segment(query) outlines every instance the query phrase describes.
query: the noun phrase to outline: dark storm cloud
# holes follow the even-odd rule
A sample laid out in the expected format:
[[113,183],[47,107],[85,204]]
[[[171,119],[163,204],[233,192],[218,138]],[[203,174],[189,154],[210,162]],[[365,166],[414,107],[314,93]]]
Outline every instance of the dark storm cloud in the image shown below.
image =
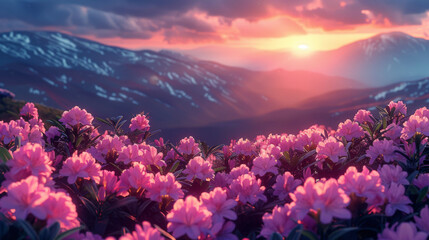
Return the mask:
[[[149,38],[157,34],[162,34],[168,42],[190,42],[185,38],[195,38],[195,41],[222,41],[221,34],[218,30],[218,26],[231,26],[235,19],[244,19],[253,23],[275,16],[289,16],[302,25],[309,27],[321,27],[327,30],[349,28],[364,24],[389,24],[393,25],[420,24],[429,8],[429,0],[0,0],[0,31],[6,31],[10,30],[55,28],[77,34],[90,34],[99,37]],[[218,18],[217,22],[210,21],[196,17],[195,13]],[[302,34],[306,32],[297,24],[296,30],[290,34]]]

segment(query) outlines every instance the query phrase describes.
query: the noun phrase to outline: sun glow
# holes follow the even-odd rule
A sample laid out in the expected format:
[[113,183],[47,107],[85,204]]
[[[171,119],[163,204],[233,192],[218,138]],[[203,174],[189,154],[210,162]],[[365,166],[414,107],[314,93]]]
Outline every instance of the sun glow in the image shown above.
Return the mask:
[[305,51],[309,49],[309,46],[305,44],[300,44],[299,46],[298,44],[298,49],[303,50]]

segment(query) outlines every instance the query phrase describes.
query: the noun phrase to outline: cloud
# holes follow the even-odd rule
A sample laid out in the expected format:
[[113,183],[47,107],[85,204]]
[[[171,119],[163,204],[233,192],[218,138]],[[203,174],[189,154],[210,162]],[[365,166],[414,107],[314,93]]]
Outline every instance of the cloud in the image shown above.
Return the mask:
[[145,39],[162,36],[167,43],[218,42],[230,39],[248,38],[281,37],[297,34],[305,34],[307,28],[322,28],[326,30],[349,29],[364,25],[377,25],[383,27],[406,25],[421,25],[429,8],[429,0],[268,0],[140,0],[107,0],[99,1],[77,0],[0,0],[0,31],[57,29],[79,35],[92,35],[99,38],[110,38],[114,37],[129,38],[141,38]]

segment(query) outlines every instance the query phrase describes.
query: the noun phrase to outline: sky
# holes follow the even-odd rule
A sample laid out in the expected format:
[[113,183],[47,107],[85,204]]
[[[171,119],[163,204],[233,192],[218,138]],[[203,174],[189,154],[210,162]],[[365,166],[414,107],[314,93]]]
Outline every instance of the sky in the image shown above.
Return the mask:
[[0,0],[0,32],[23,30],[42,30],[57,31],[87,38],[107,44],[134,49],[166,49],[190,49],[206,46],[224,46],[240,48],[254,48],[266,50],[288,50],[292,49],[309,50],[329,50],[382,32],[401,31],[416,37],[429,38],[429,0],[424,0]]

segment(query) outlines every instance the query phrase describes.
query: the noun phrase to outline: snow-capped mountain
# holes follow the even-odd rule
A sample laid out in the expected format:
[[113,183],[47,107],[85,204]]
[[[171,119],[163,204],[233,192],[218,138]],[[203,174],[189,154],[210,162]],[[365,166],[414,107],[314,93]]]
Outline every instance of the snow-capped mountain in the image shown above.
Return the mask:
[[62,109],[68,109],[76,105],[83,107],[97,116],[106,117],[121,115],[129,117],[143,111],[149,113],[155,128],[172,128],[180,126],[199,126],[214,122],[254,116],[292,105],[308,97],[341,88],[358,86],[357,82],[341,77],[332,77],[308,72],[298,71],[290,72],[282,70],[263,72],[252,71],[241,68],[235,68],[212,62],[204,61],[174,52],[166,51],[157,52],[149,50],[135,51],[114,47],[56,32],[8,32],[0,34],[0,87],[8,89],[15,93],[17,98],[29,101],[39,102]]

